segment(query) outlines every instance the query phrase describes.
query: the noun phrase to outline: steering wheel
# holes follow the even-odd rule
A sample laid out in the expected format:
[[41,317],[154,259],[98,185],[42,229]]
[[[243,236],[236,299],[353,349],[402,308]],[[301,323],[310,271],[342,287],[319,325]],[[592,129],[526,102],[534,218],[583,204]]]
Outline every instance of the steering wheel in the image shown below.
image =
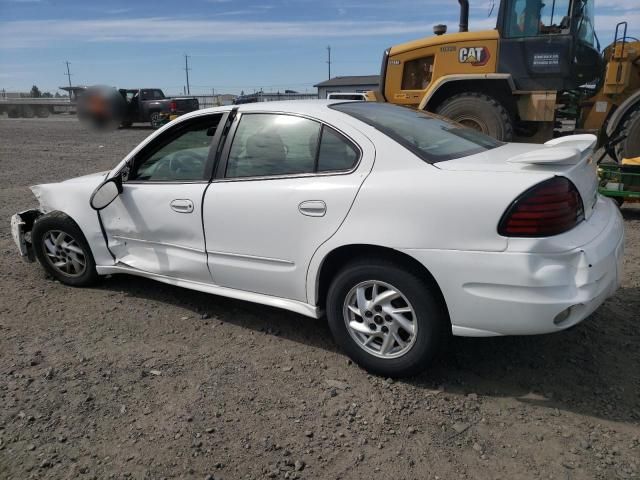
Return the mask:
[[186,150],[182,150],[173,154],[169,164],[170,171],[176,173],[189,173],[202,168],[202,156],[196,153]]

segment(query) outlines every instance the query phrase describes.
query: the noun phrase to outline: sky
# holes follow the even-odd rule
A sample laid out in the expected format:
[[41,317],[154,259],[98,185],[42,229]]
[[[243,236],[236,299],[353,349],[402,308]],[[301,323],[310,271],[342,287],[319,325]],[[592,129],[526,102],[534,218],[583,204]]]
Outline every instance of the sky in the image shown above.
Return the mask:
[[[34,83],[43,91],[55,92],[59,86],[68,84],[65,61],[70,61],[71,83],[84,85],[101,84],[123,88],[160,87],[168,94],[182,93],[185,83],[185,54],[189,54],[191,94],[252,92],[256,90],[316,92],[313,85],[328,78],[327,45],[332,49],[332,76],[378,74],[383,50],[392,45],[432,34],[432,25],[446,23],[450,32],[458,29],[458,4],[456,0],[149,0],[0,0],[0,90],[29,90]],[[596,0],[596,30],[603,46],[611,43],[616,23],[624,18],[631,26],[628,34],[640,37],[640,0]],[[470,30],[494,29],[498,0],[486,0],[471,0]]]

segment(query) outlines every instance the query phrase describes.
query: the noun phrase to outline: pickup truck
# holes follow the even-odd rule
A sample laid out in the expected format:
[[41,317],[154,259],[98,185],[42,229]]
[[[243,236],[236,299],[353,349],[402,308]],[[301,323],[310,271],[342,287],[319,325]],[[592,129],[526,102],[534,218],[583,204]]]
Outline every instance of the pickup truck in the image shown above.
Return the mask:
[[161,89],[153,88],[144,88],[142,89],[118,89],[119,93],[124,99],[126,103],[121,123],[121,127],[129,127],[134,123],[150,123],[152,127],[157,128],[163,124],[167,119],[181,115],[199,109],[199,103],[197,99],[192,97],[175,97],[167,98]]

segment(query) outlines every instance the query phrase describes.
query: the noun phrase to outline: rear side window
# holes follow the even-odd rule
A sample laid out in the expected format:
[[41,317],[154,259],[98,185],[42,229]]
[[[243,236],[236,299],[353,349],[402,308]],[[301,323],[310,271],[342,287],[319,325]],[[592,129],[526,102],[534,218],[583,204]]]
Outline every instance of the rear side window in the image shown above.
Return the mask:
[[142,100],[157,100],[164,99],[164,96],[162,91],[157,89],[145,89],[140,92],[142,93],[141,94]]
[[355,146],[339,133],[313,120],[292,115],[255,113],[242,115],[232,143],[225,173],[226,178],[260,177],[290,175],[347,170],[352,168],[357,162],[359,154]]
[[411,109],[382,103],[368,102],[361,103],[343,103],[330,105],[330,108],[340,111],[374,127],[414,153],[428,163],[435,163],[480,153],[501,146],[501,142],[481,133],[445,119],[424,112]]
[[323,126],[318,158],[318,172],[349,170],[354,167],[358,159],[358,152],[352,144],[340,134],[328,127]]
[[234,137],[227,165],[226,176],[231,178],[242,177],[267,176],[310,173],[314,171],[317,140],[319,136],[321,125],[311,120],[295,116],[272,114],[244,114],[241,119]]

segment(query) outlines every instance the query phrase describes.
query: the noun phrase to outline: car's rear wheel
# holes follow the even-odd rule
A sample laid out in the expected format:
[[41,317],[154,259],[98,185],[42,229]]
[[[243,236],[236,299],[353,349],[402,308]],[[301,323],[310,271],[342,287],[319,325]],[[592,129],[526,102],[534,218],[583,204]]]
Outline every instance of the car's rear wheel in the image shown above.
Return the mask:
[[331,285],[327,297],[327,316],[331,330],[336,341],[357,364],[374,374],[390,377],[402,377],[414,375],[425,369],[442,346],[450,329],[447,315],[433,286],[417,275],[392,262],[368,259],[352,263],[338,273]]
[[161,112],[152,112],[150,116],[150,123],[152,128],[157,129],[161,127],[162,125],[162,117],[160,113]]
[[53,212],[37,218],[32,230],[32,244],[37,258],[46,271],[61,282],[73,286],[86,286],[95,282],[98,278],[92,253],[82,232],[76,223],[68,216],[60,212]]

